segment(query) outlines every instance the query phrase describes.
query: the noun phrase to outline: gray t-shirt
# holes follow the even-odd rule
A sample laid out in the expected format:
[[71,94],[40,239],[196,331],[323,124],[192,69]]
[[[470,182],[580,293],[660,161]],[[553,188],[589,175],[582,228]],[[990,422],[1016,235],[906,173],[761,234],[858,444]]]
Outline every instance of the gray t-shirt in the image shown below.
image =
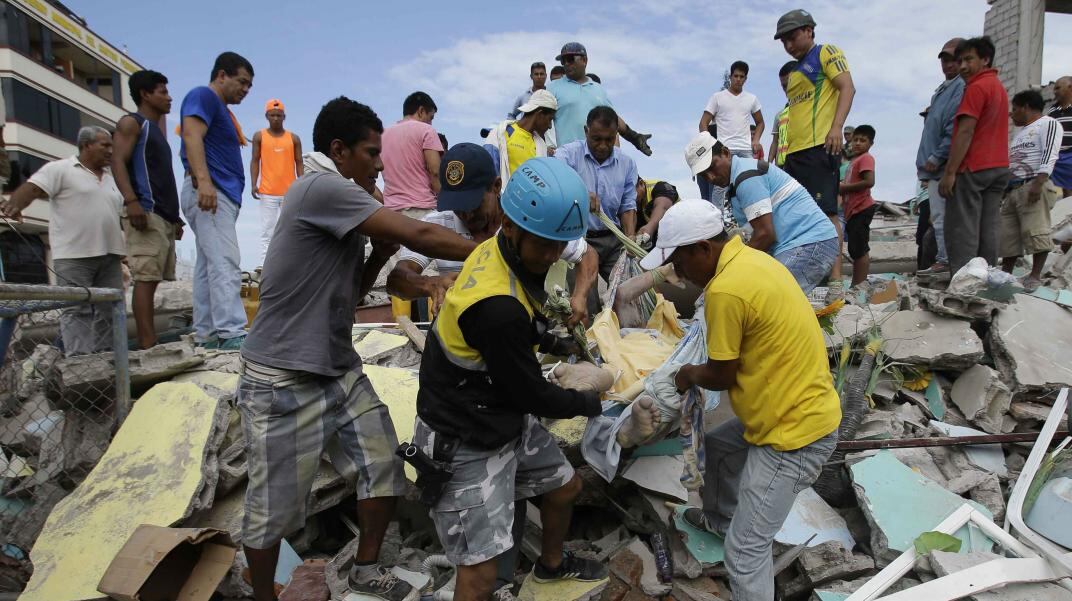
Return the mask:
[[284,198],[277,226],[263,266],[259,310],[241,352],[242,356],[251,361],[276,368],[303,371],[326,376],[338,376],[360,365],[360,359],[353,346],[351,332],[364,258],[365,238],[355,228],[383,206],[362,188],[337,174],[320,172],[305,175],[292,184]]

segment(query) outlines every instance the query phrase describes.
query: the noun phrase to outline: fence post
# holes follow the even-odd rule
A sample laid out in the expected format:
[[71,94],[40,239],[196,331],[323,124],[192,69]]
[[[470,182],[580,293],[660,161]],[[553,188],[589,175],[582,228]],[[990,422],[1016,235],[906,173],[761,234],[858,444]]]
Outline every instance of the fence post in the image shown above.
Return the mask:
[[130,411],[130,387],[125,300],[121,299],[111,303],[113,331],[113,355],[116,373],[115,389],[116,417],[116,430],[121,426]]

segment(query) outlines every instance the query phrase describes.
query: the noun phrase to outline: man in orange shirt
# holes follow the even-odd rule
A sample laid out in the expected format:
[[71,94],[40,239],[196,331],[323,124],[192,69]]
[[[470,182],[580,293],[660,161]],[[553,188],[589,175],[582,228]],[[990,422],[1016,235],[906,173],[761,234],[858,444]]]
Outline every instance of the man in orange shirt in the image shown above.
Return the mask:
[[270,126],[255,133],[253,139],[252,158],[250,169],[253,197],[261,201],[261,252],[258,265],[262,265],[278,219],[282,199],[292,182],[303,174],[301,143],[297,135],[284,129],[285,111],[283,103],[276,98],[266,102],[265,116]]

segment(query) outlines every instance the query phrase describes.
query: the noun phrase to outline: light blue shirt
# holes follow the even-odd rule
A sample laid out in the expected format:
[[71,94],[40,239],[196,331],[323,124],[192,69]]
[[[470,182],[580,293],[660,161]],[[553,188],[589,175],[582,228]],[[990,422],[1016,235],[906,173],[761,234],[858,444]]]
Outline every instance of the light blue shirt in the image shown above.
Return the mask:
[[[773,225],[776,239],[768,251],[773,256],[804,245],[836,238],[836,232],[831,222],[806,190],[798,182],[777,166],[770,164],[767,174],[748,178],[741,183],[730,202],[735,217],[740,225],[766,214],[772,214]],[[730,183],[735,182],[740,173],[757,168],[758,163],[756,159],[733,156],[731,160]]]
[[[579,174],[588,191],[597,195],[604,213],[620,226],[620,214],[632,210],[636,210],[637,197],[636,186],[638,171],[634,161],[615,146],[610,157],[602,164],[598,163],[589,150],[586,140],[581,139],[559,147],[555,152],[555,157],[565,162]],[[589,215],[589,230],[605,230],[603,223],[594,215]]]
[[557,142],[561,146],[577,140],[584,140],[585,136],[584,129],[589,111],[598,106],[613,106],[601,85],[590,79],[581,85],[565,76],[548,83],[547,88],[556,98],[558,105],[554,120]]

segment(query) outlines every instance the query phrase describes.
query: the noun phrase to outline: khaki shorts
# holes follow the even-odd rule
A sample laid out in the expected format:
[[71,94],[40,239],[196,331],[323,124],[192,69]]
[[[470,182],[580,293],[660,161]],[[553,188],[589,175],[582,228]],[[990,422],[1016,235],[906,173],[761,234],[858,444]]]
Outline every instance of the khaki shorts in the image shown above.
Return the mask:
[[138,230],[132,227],[128,219],[122,219],[127,245],[128,264],[134,281],[154,282],[175,280],[175,236],[179,225],[171,223],[154,213],[149,213],[146,230]]
[[1051,251],[1054,247],[1051,236],[1052,231],[1050,212],[1061,195],[1060,190],[1048,180],[1043,187],[1041,198],[1038,202],[1028,202],[1028,192],[1031,184],[1027,183],[1007,192],[1002,202],[1000,214],[1000,237],[999,256],[1003,258],[1016,257]]

